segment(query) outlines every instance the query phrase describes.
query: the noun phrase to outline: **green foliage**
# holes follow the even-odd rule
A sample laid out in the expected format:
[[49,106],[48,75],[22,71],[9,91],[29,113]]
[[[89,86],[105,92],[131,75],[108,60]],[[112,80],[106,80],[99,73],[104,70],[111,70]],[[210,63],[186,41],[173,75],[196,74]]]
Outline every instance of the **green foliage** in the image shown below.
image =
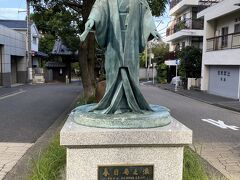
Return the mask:
[[[89,0],[83,0],[83,3],[81,3],[81,0],[39,0],[31,0],[31,4],[33,8],[34,12],[31,16],[31,18],[36,24],[40,32],[44,35],[42,38],[44,43],[40,43],[40,49],[45,52],[49,52],[49,46],[54,43],[53,37],[58,38],[60,37],[63,42],[73,51],[77,50],[79,47],[79,43],[80,43],[78,35],[83,32],[84,26],[83,21],[86,21],[86,19],[84,20],[82,15],[87,12],[84,11],[92,7],[84,7],[87,6],[92,6],[92,3],[88,3]],[[150,6],[152,10],[153,15],[157,16],[162,15],[166,8],[168,0],[148,0]],[[48,36],[52,36],[51,38]]]
[[53,46],[54,46],[55,38],[54,36],[50,34],[46,34],[44,37],[40,38],[39,45],[39,50],[48,54],[52,52]]
[[168,70],[169,69],[167,65],[164,63],[166,59],[166,57],[169,52],[169,45],[164,43],[160,43],[162,44],[156,44],[156,45],[152,47],[152,51],[154,55],[154,57],[153,62],[157,63],[157,76],[158,82],[162,83],[166,83],[167,82]]
[[157,70],[157,74],[158,82],[163,83],[167,83],[167,79],[168,71],[169,67],[167,65],[163,63],[162,63],[158,65]]
[[[60,146],[60,139],[59,132],[53,139],[50,143],[47,149],[42,152],[40,152],[39,158],[35,161],[33,162],[32,173],[27,178],[27,180],[59,180],[61,176],[61,173],[64,168],[66,164],[66,148],[62,146]],[[77,106],[91,103],[96,102],[96,98],[94,97],[86,98],[81,96],[76,104]]]
[[200,78],[201,76],[201,69],[202,57],[202,53],[201,49],[193,47],[187,46],[178,53],[178,57],[180,58],[181,62],[179,69],[179,73],[181,77],[186,79],[187,78]]
[[155,44],[157,45],[153,46],[152,51],[154,55],[154,59],[153,61],[159,64],[164,63],[164,61],[167,59],[165,58],[166,56],[169,52],[169,45],[165,43],[160,43],[162,44]]
[[155,16],[161,16],[164,12],[166,8],[167,3],[168,5],[168,0],[147,0],[152,11],[152,14]]
[[183,180],[208,180],[208,177],[203,166],[203,163],[196,153],[192,151],[189,147],[186,147],[184,150],[184,158],[183,175]]
[[33,170],[31,176],[27,177],[27,179],[32,180],[55,180],[60,174],[60,170],[65,166],[66,162],[66,149],[62,146],[60,146],[60,144],[59,133],[52,141],[49,146],[39,157],[39,158],[34,164]]
[[141,68],[145,68],[146,64],[146,49],[144,52],[140,54],[140,66]]

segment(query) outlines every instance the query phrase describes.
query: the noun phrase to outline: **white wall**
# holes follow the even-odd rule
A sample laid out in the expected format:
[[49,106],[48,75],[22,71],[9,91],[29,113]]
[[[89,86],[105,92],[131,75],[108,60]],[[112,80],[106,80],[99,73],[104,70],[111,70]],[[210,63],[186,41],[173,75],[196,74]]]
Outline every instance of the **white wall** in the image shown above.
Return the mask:
[[[139,79],[146,79],[147,77],[147,72],[145,68],[140,68],[139,73]],[[150,67],[149,74],[150,79],[152,79],[153,75],[152,71],[152,67],[151,69]],[[158,77],[157,76],[157,71],[154,67],[154,78]]]
[[[240,64],[240,48],[236,49],[228,49],[224,50],[212,51],[207,52],[207,39],[210,38],[221,35],[221,31],[222,27],[228,26],[229,28],[229,34],[234,32],[234,24],[236,24],[240,23],[240,21],[236,22],[235,23],[236,18],[240,18],[240,13],[240,8],[236,8],[237,6],[233,7],[233,3],[238,2],[234,0],[226,0],[214,6],[207,9],[200,13],[199,17],[204,16],[205,21],[204,26],[205,31],[204,33],[203,50],[202,69],[202,73],[201,90],[205,90],[206,91],[208,90],[209,82],[209,66],[212,65],[224,65],[239,66]],[[239,9],[238,11],[235,10]],[[228,39],[231,40],[231,38]]]
[[198,5],[199,0],[183,0],[181,1],[175,6],[171,9],[170,8],[170,13],[168,13],[172,16],[177,14],[182,13],[182,11],[189,6],[194,6]]
[[[31,40],[31,47],[32,51],[38,52],[39,40],[39,34],[37,30],[35,25],[33,24],[31,27],[31,35],[32,33]],[[32,39],[36,38],[36,43],[34,43],[34,40]]]
[[[39,48],[38,50],[39,46],[39,34],[35,24],[32,24],[31,29],[31,50],[37,52],[38,52]],[[24,37],[26,42],[26,48],[27,46],[27,30],[23,29],[14,29],[25,36]],[[34,43],[33,38],[36,37],[36,43]]]

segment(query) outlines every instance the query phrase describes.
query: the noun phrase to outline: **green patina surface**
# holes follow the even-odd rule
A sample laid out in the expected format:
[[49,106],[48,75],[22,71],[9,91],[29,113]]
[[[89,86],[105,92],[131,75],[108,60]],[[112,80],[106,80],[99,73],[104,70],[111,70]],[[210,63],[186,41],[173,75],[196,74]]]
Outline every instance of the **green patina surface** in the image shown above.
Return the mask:
[[147,128],[158,127],[168,125],[171,121],[171,117],[169,112],[165,107],[149,105],[142,94],[139,87],[139,53],[143,52],[148,41],[154,38],[160,38],[160,36],[156,30],[156,27],[148,4],[146,0],[96,0],[85,26],[85,30],[81,36],[81,41],[84,41],[89,32],[94,29],[97,42],[101,48],[105,50],[106,91],[104,96],[98,104],[92,104],[78,107],[70,114],[76,123],[87,126],[106,128]]
[[86,105],[80,106],[73,110],[69,117],[70,118],[75,122],[81,125],[86,126],[104,128],[128,129],[129,129],[162,127],[171,123],[172,117],[171,117],[168,109],[164,107],[156,105],[150,105],[150,108],[154,111],[145,111],[142,113],[132,113],[132,112],[121,114],[103,114],[96,112],[88,112],[97,105],[95,104],[90,104]]
[[152,111],[139,89],[139,53],[144,51],[147,41],[161,36],[157,32],[150,9],[146,0],[96,0],[96,1],[92,9],[87,22],[85,31],[81,36],[81,40],[84,41],[87,35],[92,28],[94,27],[96,39],[100,47],[105,50],[106,89],[106,93],[100,102],[91,110],[101,114],[108,114],[132,112],[143,113],[146,111]]

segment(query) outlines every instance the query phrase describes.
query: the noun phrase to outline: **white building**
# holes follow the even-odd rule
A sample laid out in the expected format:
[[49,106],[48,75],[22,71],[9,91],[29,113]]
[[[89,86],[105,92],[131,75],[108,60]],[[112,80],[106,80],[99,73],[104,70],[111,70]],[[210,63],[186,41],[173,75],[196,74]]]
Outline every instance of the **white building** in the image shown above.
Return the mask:
[[27,80],[27,66],[26,53],[26,49],[25,36],[22,34],[16,31],[10,29],[4,26],[0,25],[0,86],[11,87],[12,84],[21,83],[25,83]]
[[[42,55],[43,57],[47,56],[47,55],[41,52],[39,52],[39,41],[40,35],[38,30],[35,24],[36,23],[31,23],[31,43],[32,59],[32,63],[33,67],[39,67],[40,62],[39,60],[39,56],[41,59]],[[24,35],[26,40],[26,45],[27,43],[27,21],[25,20],[0,20],[0,24],[5,26],[18,32],[23,34]]]
[[238,99],[240,98],[240,0],[225,0],[221,2],[200,12],[198,15],[199,18],[204,18],[204,28],[203,49],[202,72],[201,90],[207,91],[209,93],[231,98]]
[[170,16],[172,16],[172,20],[169,24],[169,26],[166,33],[166,41],[170,43],[170,51],[176,51],[181,49],[185,47],[186,46],[194,46],[200,48],[202,48],[203,34],[204,34],[203,27],[203,20],[201,19],[197,19],[197,14],[199,11],[199,0],[172,0],[170,3]]

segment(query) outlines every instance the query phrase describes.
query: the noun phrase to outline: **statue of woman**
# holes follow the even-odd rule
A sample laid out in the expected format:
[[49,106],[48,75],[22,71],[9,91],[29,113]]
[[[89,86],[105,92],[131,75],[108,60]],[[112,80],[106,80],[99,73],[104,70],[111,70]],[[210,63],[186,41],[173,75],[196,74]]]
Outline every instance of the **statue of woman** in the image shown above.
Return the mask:
[[144,51],[147,41],[153,39],[154,37],[159,39],[160,36],[156,30],[156,27],[148,4],[146,0],[96,0],[85,26],[85,31],[81,36],[81,40],[84,41],[89,31],[93,28],[95,29],[95,34],[97,42],[101,48],[105,49],[105,60],[106,82],[106,91],[104,96],[92,111],[104,114],[115,114],[127,112],[142,113],[145,111],[152,111],[149,105],[144,98],[139,88],[139,54]]

